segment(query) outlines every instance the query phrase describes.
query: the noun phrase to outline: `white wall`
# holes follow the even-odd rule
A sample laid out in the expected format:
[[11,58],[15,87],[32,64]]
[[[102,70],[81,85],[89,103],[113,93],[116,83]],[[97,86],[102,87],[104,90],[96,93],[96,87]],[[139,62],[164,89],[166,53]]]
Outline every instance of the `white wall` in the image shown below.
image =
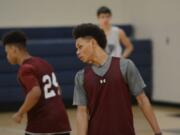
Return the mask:
[[153,54],[154,60],[154,88],[153,99],[159,101],[165,101],[177,103],[180,103],[180,85],[179,87],[180,81],[180,52],[179,54],[180,48],[180,14],[179,16],[180,10],[180,0],[138,0],[134,1],[130,0],[126,0],[126,6],[129,6],[129,8],[126,8],[128,13],[127,14],[131,20],[130,21],[135,25],[136,29],[136,34],[137,38],[150,38],[153,40],[154,50],[154,56]]
[[62,25],[72,25],[81,23],[86,22],[96,22],[96,9],[100,6],[104,5],[108,5],[113,10],[114,14],[113,22],[118,23],[122,22],[123,23],[128,21],[127,17],[124,12],[122,3],[123,0],[101,0],[103,1],[95,0],[0,0],[0,27],[19,26],[47,26],[51,25],[55,26]]
[[[180,30],[179,26],[180,22],[180,0],[114,0],[0,0],[0,27],[29,26],[50,26],[69,25],[73,25],[78,24],[84,22],[92,22],[96,23],[96,10],[99,6],[106,5],[112,9],[113,13],[113,23],[131,23],[135,26],[136,30],[136,34],[137,38],[150,38],[153,40],[154,50],[154,88],[153,99],[161,101],[176,102],[180,103],[180,86],[179,88],[180,80],[180,53],[179,55],[180,47]],[[167,39],[169,39],[169,43],[167,43]]]

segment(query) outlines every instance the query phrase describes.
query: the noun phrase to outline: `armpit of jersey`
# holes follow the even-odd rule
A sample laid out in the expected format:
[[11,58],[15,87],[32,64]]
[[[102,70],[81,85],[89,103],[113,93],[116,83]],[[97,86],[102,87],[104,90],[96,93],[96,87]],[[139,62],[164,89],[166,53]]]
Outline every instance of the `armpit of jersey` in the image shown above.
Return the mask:
[[19,71],[19,75],[18,75],[22,86],[23,86],[26,93],[27,93],[35,86],[39,86],[39,84],[35,74],[34,69],[31,65],[27,65],[25,64],[21,66]]

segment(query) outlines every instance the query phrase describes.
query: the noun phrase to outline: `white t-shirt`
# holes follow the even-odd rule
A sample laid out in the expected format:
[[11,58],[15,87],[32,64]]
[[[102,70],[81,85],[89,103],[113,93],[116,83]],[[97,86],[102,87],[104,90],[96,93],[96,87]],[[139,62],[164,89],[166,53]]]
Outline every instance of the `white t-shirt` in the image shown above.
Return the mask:
[[120,35],[119,29],[118,27],[112,26],[111,30],[107,36],[107,45],[105,49],[105,50],[110,56],[117,57],[121,57],[122,53],[122,46],[121,48],[119,37],[120,37],[119,33]]

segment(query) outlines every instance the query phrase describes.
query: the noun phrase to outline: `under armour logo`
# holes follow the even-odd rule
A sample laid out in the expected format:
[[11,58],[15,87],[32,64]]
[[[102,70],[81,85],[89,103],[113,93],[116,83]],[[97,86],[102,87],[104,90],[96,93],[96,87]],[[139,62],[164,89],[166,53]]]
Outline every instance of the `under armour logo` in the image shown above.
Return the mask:
[[106,83],[106,79],[102,79],[101,81],[100,79],[100,84]]

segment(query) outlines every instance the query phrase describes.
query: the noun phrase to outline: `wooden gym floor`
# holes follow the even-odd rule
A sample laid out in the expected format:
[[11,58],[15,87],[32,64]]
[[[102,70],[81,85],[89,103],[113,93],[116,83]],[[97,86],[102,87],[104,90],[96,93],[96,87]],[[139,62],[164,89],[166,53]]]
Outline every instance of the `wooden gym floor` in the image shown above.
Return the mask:
[[[155,106],[154,109],[162,130],[163,130],[163,135],[180,135],[180,108],[171,107],[167,107]],[[11,118],[14,112],[1,112],[0,115],[0,135],[24,135],[24,130],[26,123],[26,118],[24,118],[22,123],[19,125],[13,122]],[[141,112],[137,106],[133,106],[134,119],[134,123],[136,132],[137,135],[153,135],[153,133],[151,129]],[[76,126],[75,109],[68,109],[68,113],[73,131],[72,131],[71,135],[77,135],[76,132]]]

